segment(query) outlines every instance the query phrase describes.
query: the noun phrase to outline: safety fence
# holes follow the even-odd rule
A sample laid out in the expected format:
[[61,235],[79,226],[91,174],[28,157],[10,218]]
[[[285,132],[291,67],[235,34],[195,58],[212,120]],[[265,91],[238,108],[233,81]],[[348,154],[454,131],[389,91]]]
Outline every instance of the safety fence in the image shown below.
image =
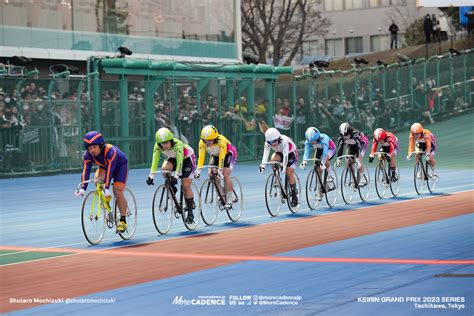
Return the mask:
[[[84,149],[82,139],[85,132],[99,128],[108,142],[125,149],[132,167],[142,167],[150,165],[154,132],[161,127],[168,127],[179,137],[196,149],[203,125],[212,124],[238,148],[240,160],[260,158],[264,141],[263,132],[268,126],[277,128],[294,139],[301,146],[306,128],[313,125],[335,138],[340,122],[347,121],[369,134],[377,127],[393,130],[405,129],[414,121],[432,123],[471,109],[474,102],[474,55],[471,50],[461,55],[436,56],[411,62],[343,71],[312,72],[283,81],[267,80],[257,78],[224,78],[169,77],[159,80],[159,84],[150,85],[139,77],[130,77],[125,82],[110,76],[92,81],[83,76],[71,76],[39,78],[36,71],[21,77],[0,72],[0,175],[11,176],[80,168]],[[152,99],[153,111],[147,109],[145,100]],[[100,85],[100,94],[92,93],[94,84]],[[126,87],[127,100],[123,100],[121,92]],[[126,136],[122,135],[124,124],[128,127]]]

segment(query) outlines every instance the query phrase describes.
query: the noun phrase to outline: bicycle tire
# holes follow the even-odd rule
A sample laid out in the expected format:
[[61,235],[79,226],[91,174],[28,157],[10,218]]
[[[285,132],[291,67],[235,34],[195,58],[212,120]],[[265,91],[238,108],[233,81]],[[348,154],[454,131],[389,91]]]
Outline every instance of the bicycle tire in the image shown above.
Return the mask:
[[391,181],[390,184],[390,189],[392,193],[393,196],[396,197],[398,196],[400,189],[400,170],[397,166],[395,173],[396,171],[397,180],[395,181]]
[[415,189],[418,195],[420,195],[423,193],[425,182],[425,172],[423,167],[423,163],[420,158],[415,164],[414,171],[414,181]]
[[309,173],[306,180],[306,198],[307,204],[310,210],[316,210],[319,205],[321,199],[318,199],[319,188],[321,187],[318,176],[313,168]]
[[301,186],[300,181],[298,176],[295,171],[294,175],[296,180],[296,186],[298,202],[297,206],[293,207],[292,205],[291,207],[291,188],[289,183],[290,182],[286,183],[286,190],[288,198],[287,199],[287,204],[289,208],[290,212],[294,214],[297,213],[301,206]]
[[[128,240],[132,238],[135,234],[137,225],[138,217],[138,210],[135,198],[132,191],[128,188],[125,188],[124,193],[128,205],[127,210],[126,220],[128,227],[124,232],[119,232],[119,236],[124,240]],[[115,200],[114,206],[115,212],[116,224],[118,224],[121,214],[116,202]],[[129,197],[126,196],[129,195]]]
[[369,197],[370,193],[370,170],[368,166],[364,166],[364,170],[363,175],[365,183],[366,184],[360,185],[361,180],[359,182],[358,188],[359,196],[363,202],[367,201]]
[[242,212],[243,206],[243,193],[241,185],[239,180],[235,177],[231,177],[232,185],[233,183],[233,188],[234,202],[233,202],[231,207],[226,209],[229,219],[233,222],[237,222],[240,218]]
[[193,211],[194,219],[195,220],[191,223],[187,223],[186,220],[188,215],[188,211],[185,202],[183,202],[181,217],[186,228],[190,231],[191,231],[195,230],[198,226],[201,215],[201,204],[200,193],[198,187],[193,183],[191,183],[191,188],[193,192],[194,201],[195,207]]
[[175,211],[175,206],[169,191],[166,185],[162,184],[156,190],[153,197],[152,204],[152,214],[153,220],[155,227],[160,234],[163,235],[167,234],[171,228]]
[[[281,187],[275,179],[275,174],[273,173],[268,176],[265,187],[265,200],[268,212],[272,217],[276,217],[279,213],[281,209],[281,207],[284,202],[281,192]],[[271,205],[270,198],[276,206]]]
[[352,202],[353,196],[355,192],[354,187],[354,180],[349,166],[346,166],[343,170],[341,178],[341,193],[343,200],[345,204],[349,204]]
[[436,176],[434,175],[434,171],[431,165],[427,162],[426,163],[426,171],[425,173],[427,177],[426,184],[427,182],[427,187],[430,193],[433,193],[435,189],[436,185]]
[[[100,243],[103,238],[105,234],[106,226],[106,210],[101,208],[100,205],[99,197],[96,191],[90,191],[85,197],[82,205],[81,216],[81,224],[84,236],[88,242],[92,245],[96,245]],[[91,231],[93,227],[96,232],[97,232],[97,236],[93,236]],[[91,208],[94,206],[94,209]]]
[[387,183],[386,174],[386,167],[384,162],[382,159],[377,165],[375,169],[375,184],[376,192],[379,198],[382,199],[385,197],[386,192],[387,188],[390,185]]
[[217,191],[210,179],[206,179],[201,186],[200,191],[200,200],[202,204],[201,218],[206,225],[209,226],[213,225],[216,220],[218,214],[220,209],[219,207],[219,203]]
[[[334,168],[329,168],[330,172],[327,178],[326,179],[326,194],[325,192],[326,201],[329,207],[333,207],[336,203],[337,199],[338,185],[337,173],[335,172]],[[330,176],[334,179],[333,180],[328,182]],[[334,185],[334,188],[330,187]],[[329,169],[326,169],[326,173],[327,171]]]

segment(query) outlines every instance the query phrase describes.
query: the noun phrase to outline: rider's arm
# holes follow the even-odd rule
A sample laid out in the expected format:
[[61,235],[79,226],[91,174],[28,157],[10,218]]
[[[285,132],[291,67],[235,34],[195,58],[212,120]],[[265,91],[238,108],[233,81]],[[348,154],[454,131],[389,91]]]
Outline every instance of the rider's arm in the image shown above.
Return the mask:
[[176,141],[175,139],[175,145],[173,149],[176,153],[176,172],[177,174],[181,174],[182,173],[181,171],[183,163],[184,155],[184,143],[178,140]]
[[[83,157],[83,171],[81,177],[81,182],[83,182],[89,180],[90,176],[90,173],[92,165],[92,158],[88,152],[86,152]],[[82,185],[82,189],[87,190],[88,183],[83,183]]]
[[358,149],[359,150],[355,152],[355,156],[358,157],[359,155],[359,153],[363,145],[362,140],[362,136],[360,132],[355,132],[353,136],[353,138],[356,143]]
[[270,146],[266,141],[264,145],[264,150],[261,164],[267,163],[268,159],[270,152]]
[[392,157],[392,153],[394,152],[396,144],[396,140],[395,139],[390,137],[389,139],[389,143],[390,147],[389,146],[389,151],[388,155],[391,157]]
[[198,153],[199,157],[198,158],[197,169],[201,169],[203,167],[206,153],[206,146],[205,142],[201,139],[199,142]]
[[337,149],[338,147],[337,157],[340,157],[343,153],[344,145],[344,141],[342,137],[339,137],[338,140]]
[[112,178],[117,162],[117,152],[115,148],[111,145],[107,145],[105,146],[109,146],[110,150],[106,150],[104,159],[105,159],[107,163],[106,167],[105,188],[108,189],[111,183]]
[[153,151],[153,155],[152,164],[150,169],[150,173],[156,172],[158,167],[162,150],[161,150],[160,146],[156,143],[155,143]]
[[415,141],[414,137],[412,133],[411,132],[409,138],[408,155],[409,155],[414,152],[415,142]]
[[290,144],[288,140],[284,139],[282,139],[282,145],[283,153],[282,151],[283,159],[283,166],[285,169],[288,163],[288,159],[289,151]]
[[378,146],[378,142],[374,139],[373,138],[371,152],[370,154],[371,156],[374,155],[374,154],[377,150]]
[[308,140],[305,140],[305,147],[304,152],[303,161],[305,161],[309,159],[309,155],[311,150],[312,145],[311,144]]

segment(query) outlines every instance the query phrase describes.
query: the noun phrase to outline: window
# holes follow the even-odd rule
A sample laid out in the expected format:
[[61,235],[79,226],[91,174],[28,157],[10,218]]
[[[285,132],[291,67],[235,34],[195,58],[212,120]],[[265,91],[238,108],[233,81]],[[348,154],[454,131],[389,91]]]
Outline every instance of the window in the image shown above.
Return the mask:
[[343,0],[324,0],[324,7],[325,11],[330,11],[343,10]]
[[340,57],[344,56],[343,47],[343,43],[342,39],[329,39],[325,41],[326,47],[325,51],[326,55],[330,55],[334,57]]
[[345,41],[345,53],[346,55],[354,53],[362,53],[363,51],[363,46],[362,37],[355,37],[351,38],[346,38]]
[[362,8],[364,7],[363,0],[345,0],[345,9],[357,9]]
[[302,43],[302,55],[305,56],[309,56],[318,54],[318,42],[316,41],[306,41]]
[[390,37],[387,35],[374,35],[376,36],[371,36],[371,51],[374,52],[388,50],[390,47]]

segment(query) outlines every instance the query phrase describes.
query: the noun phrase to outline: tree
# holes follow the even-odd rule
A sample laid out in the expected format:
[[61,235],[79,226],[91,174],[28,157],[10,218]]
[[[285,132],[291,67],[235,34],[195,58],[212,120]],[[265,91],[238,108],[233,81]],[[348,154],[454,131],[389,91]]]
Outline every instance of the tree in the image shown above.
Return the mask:
[[318,6],[322,0],[242,0],[241,10],[242,12],[242,45],[244,51],[249,51],[258,56],[261,63],[266,63],[267,53],[271,51],[273,59],[273,65],[279,65],[280,61],[285,57],[285,65],[289,65],[297,54],[303,42],[307,39],[325,35],[330,24],[328,18],[323,18],[318,10]]
[[424,18],[419,18],[411,23],[406,29],[405,33],[405,37],[406,43],[408,46],[419,45],[417,44],[422,44],[425,42],[424,27]]

